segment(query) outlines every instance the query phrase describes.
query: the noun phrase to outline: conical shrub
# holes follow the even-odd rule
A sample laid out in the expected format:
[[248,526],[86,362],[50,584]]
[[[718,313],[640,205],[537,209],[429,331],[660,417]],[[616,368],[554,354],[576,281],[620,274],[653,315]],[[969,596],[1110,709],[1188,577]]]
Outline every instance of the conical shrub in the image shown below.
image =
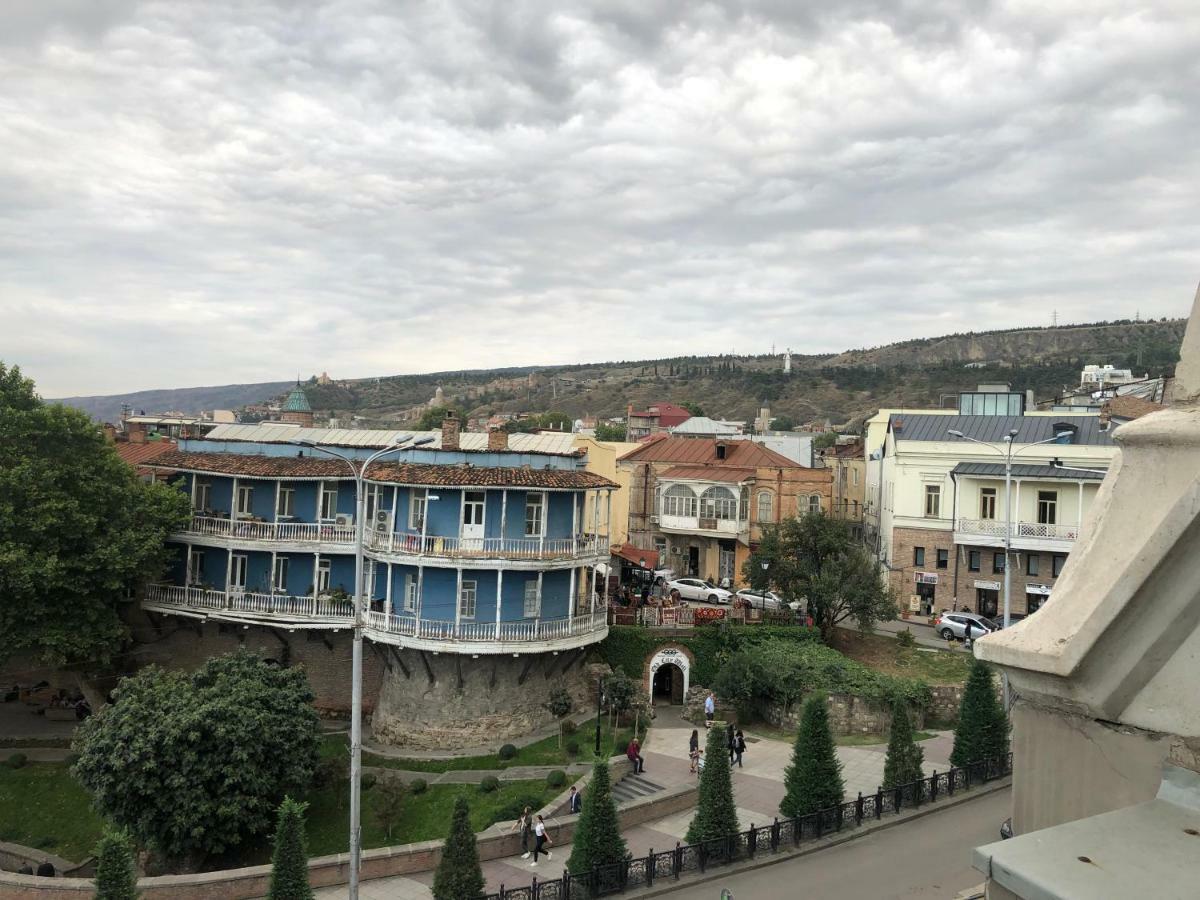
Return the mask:
[[138,896],[132,843],[128,835],[123,831],[110,828],[106,828],[96,848],[97,865],[94,897],[98,900],[134,900]]
[[972,665],[961,703],[950,762],[957,767],[1007,755],[1009,746],[1009,723],[1001,701],[998,697],[991,668],[981,661],[975,661]]
[[433,894],[435,900],[474,900],[482,895],[485,884],[480,865],[475,836],[469,820],[469,806],[464,798],[459,797],[456,801],[449,833],[434,877]]
[[791,763],[785,770],[785,795],[779,809],[785,816],[795,817],[815,812],[841,803],[844,797],[844,785],[841,774],[841,765],[831,733],[825,694],[817,692],[805,699]]
[[697,809],[686,834],[686,842],[693,843],[720,838],[740,831],[733,794],[726,730],[722,722],[713,722],[708,732],[704,758],[704,765],[699,784]]
[[597,759],[594,764],[591,781],[584,793],[581,812],[573,838],[571,854],[567,862],[568,871],[574,874],[581,874],[590,871],[593,867],[621,862],[627,854],[627,846],[620,833],[616,807],[611,790],[611,780],[607,760]]
[[911,721],[907,707],[903,700],[895,699],[892,705],[892,718],[882,786],[887,789],[911,783],[923,778],[923,749],[916,744]]
[[307,805],[286,796],[279,808],[274,843],[271,880],[267,900],[311,900],[313,893],[309,883],[308,873],[304,816]]

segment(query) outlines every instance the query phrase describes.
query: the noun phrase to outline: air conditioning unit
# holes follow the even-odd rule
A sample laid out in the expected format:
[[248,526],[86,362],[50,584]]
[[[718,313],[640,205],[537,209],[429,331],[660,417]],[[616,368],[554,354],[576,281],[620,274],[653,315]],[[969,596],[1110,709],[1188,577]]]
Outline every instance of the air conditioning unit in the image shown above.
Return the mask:
[[652,515],[648,518],[651,524],[659,524],[659,515]]
[[374,526],[377,531],[388,532],[392,531],[392,516],[391,512],[383,510],[378,510],[375,514]]
[[335,514],[334,522],[337,527],[352,527],[354,523],[354,516],[351,514],[343,514]]

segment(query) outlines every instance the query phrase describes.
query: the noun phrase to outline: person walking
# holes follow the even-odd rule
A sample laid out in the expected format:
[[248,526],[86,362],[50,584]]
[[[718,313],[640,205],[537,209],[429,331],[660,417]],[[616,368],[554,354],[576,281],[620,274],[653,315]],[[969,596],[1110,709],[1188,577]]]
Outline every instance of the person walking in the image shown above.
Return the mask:
[[572,786],[570,790],[569,803],[569,811],[573,814],[577,814],[581,812],[581,799],[582,795],[575,786]]
[[734,760],[735,750],[735,728],[733,723],[728,723],[726,730],[726,739],[730,763],[732,764]]
[[536,825],[534,826],[535,844],[531,867],[536,867],[539,853],[544,854],[547,859],[552,859],[552,854],[549,850],[545,848],[547,844],[552,844],[547,833],[543,818],[540,814],[536,818]]
[[742,729],[737,729],[734,740],[734,748],[736,764],[740,769],[742,766],[742,758],[746,748],[746,743]]
[[691,764],[690,770],[691,774],[696,772],[696,764],[698,756],[699,746],[698,729],[693,729],[689,742],[689,756]]
[[533,830],[531,807],[526,806],[518,819],[510,829],[509,833],[516,831],[520,831],[522,854],[520,859],[527,859],[530,855],[530,841]]
[[630,742],[627,748],[627,757],[633,765],[634,774],[644,774],[644,760],[640,753],[640,745],[635,736]]
[[964,646],[968,649],[972,647],[972,633],[973,623],[971,619],[966,619],[964,633]]
[[704,703],[705,712],[706,728],[710,728],[715,715],[715,696],[713,692],[709,691]]

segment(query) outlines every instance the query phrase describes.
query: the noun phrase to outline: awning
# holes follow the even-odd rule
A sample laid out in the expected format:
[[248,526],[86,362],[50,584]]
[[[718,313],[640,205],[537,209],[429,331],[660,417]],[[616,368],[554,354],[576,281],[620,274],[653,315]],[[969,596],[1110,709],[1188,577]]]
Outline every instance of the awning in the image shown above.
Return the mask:
[[638,548],[630,543],[626,543],[614,551],[613,555],[623,559],[637,566],[652,570],[658,569],[659,555],[658,551]]
[[[1014,478],[1038,480],[1101,481],[1104,476],[1101,472],[1093,472],[1076,469],[1061,469],[1048,465],[1036,465],[1021,464],[1012,466],[1012,474]],[[953,476],[984,477],[1001,479],[1005,477],[1005,465],[998,463],[959,462],[950,473]]]

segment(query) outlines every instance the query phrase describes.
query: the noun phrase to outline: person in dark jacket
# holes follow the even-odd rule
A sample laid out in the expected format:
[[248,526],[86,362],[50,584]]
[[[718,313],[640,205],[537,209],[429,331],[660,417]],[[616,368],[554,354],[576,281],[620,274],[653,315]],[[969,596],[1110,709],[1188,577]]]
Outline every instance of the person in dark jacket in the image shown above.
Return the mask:
[[746,748],[746,742],[742,730],[738,729],[735,734],[734,743],[735,760],[738,767],[742,768],[742,758]]
[[698,756],[699,748],[698,730],[694,728],[689,741],[689,758],[691,762],[690,772],[695,773]]
[[575,786],[572,786],[570,791],[569,802],[569,809],[570,813],[577,814],[581,812],[581,801],[582,795]]
[[734,760],[735,752],[735,731],[733,723],[727,725],[726,736],[730,762],[732,764]]

